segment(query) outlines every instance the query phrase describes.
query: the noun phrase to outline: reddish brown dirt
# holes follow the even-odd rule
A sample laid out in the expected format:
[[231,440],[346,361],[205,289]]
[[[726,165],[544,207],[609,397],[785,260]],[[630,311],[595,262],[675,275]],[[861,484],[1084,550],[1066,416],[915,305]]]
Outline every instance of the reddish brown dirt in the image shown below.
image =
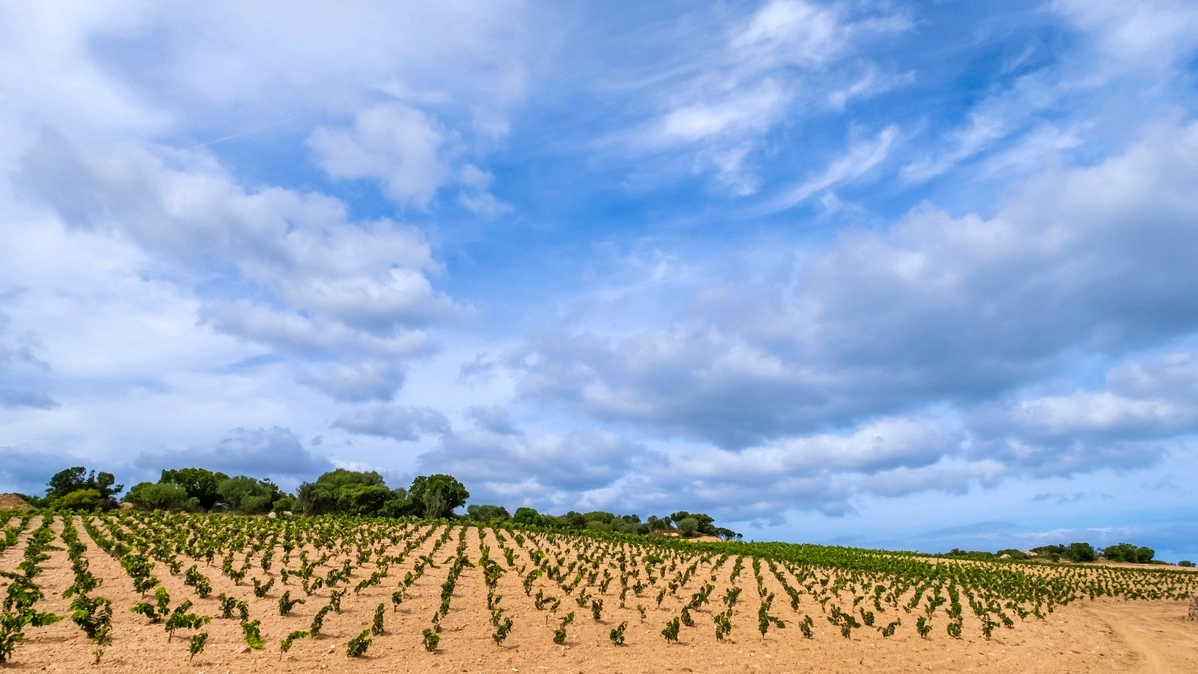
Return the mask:
[[[314,613],[327,600],[328,590],[319,590],[287,617],[278,616],[277,601],[284,588],[304,597],[295,578],[285,587],[278,583],[264,599],[254,597],[249,577],[265,575],[256,566],[241,586],[220,574],[219,563],[198,566],[212,581],[215,596],[223,592],[249,602],[251,618],[261,620],[266,649],[246,652],[237,620],[215,619],[203,629],[211,635],[205,652],[188,665],[187,633],[168,641],[163,629],[128,611],[139,600],[118,561],[103,553],[78,525],[92,572],[106,580],[94,594],[113,600],[115,641],[98,666],[92,666],[91,645],[70,620],[30,631],[3,672],[189,672],[233,674],[239,672],[832,672],[1198,672],[1198,623],[1185,622],[1185,602],[1100,600],[1079,602],[1058,609],[1044,621],[1029,619],[1011,630],[999,628],[989,642],[973,627],[960,640],[947,637],[941,621],[929,639],[921,639],[908,624],[915,616],[904,616],[904,626],[889,640],[866,628],[845,639],[823,619],[819,607],[806,597],[798,615],[780,600],[773,611],[790,624],[785,630],[772,630],[764,640],[755,632],[756,614],[748,599],[738,604],[731,641],[717,642],[713,635],[711,606],[695,612],[696,628],[683,628],[680,644],[666,645],[659,630],[681,607],[667,603],[659,610],[650,596],[628,597],[628,608],[619,608],[618,590],[606,594],[603,620],[598,622],[566,596],[560,612],[577,612],[565,646],[553,645],[548,611],[537,611],[524,593],[514,569],[500,579],[499,592],[516,626],[503,646],[492,643],[482,571],[469,567],[459,579],[436,653],[425,652],[420,635],[439,605],[440,585],[446,573],[442,560],[453,552],[457,535],[435,555],[440,570],[430,570],[411,589],[399,612],[390,611],[389,593],[419,555],[432,551],[434,535],[380,586],[345,595],[342,613],[328,615],[321,638],[298,640],[290,652],[280,658],[278,641],[292,630],[307,629]],[[67,601],[58,597],[73,577],[65,551],[54,551],[37,578],[47,595],[39,609],[67,614]],[[374,638],[365,658],[346,658],[346,641],[369,626],[377,604],[387,603],[386,634]],[[201,614],[219,615],[216,599],[199,600],[159,563],[154,572],[175,599],[193,598]],[[803,612],[816,618],[815,639],[803,639],[794,623]],[[0,569],[12,570],[20,561],[23,541],[0,556]],[[607,632],[627,619],[626,646],[612,646]],[[729,586],[729,563],[719,573],[713,599]],[[753,577],[747,566],[737,584],[753,595]],[[479,538],[473,529],[466,535],[470,553],[477,559]],[[556,586],[542,578],[535,587],[561,595]],[[353,581],[370,575],[371,564],[355,570]],[[643,624],[635,608],[638,602],[649,608]],[[26,534],[40,524],[40,517],[31,522]],[[528,561],[523,549],[517,567]]]

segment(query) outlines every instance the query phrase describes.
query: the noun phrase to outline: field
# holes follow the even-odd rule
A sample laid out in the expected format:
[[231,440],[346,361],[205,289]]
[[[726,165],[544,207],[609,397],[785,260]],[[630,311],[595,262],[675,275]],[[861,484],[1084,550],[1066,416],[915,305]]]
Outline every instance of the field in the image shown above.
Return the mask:
[[778,544],[723,544],[555,534],[462,524],[325,518],[295,519],[115,512],[101,515],[0,514],[5,530],[0,542],[0,589],[5,599],[0,655],[12,671],[229,672],[268,671],[425,672],[988,671],[1198,671],[1198,624],[1185,621],[1185,597],[1198,590],[1198,574],[1161,568],[963,562],[840,548]]

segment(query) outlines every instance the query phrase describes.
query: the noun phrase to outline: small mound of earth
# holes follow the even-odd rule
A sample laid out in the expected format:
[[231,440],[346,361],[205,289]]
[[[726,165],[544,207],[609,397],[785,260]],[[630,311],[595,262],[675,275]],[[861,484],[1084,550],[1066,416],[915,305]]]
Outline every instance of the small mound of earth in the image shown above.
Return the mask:
[[34,507],[18,495],[14,493],[5,493],[0,495],[0,511],[7,510],[30,510]]

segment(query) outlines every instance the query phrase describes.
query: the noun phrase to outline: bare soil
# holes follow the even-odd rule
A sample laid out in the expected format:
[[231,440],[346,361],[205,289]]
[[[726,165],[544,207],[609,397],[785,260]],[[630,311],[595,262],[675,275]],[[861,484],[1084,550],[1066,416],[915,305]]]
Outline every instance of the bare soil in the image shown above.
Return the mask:
[[0,496],[0,511],[23,511],[32,510],[33,508],[30,504],[17,494],[13,493],[2,493]]

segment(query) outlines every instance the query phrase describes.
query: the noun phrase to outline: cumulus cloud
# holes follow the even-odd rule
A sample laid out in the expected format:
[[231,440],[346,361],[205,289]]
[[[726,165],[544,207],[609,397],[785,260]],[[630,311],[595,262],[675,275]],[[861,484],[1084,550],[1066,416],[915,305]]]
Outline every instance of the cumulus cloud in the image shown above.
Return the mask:
[[308,145],[316,154],[323,169],[331,176],[337,178],[368,178],[380,180],[386,194],[397,203],[426,207],[437,190],[451,174],[445,151],[446,134],[440,124],[420,111],[399,103],[369,107],[356,113],[353,128],[349,130],[318,129],[308,138]]
[[390,401],[403,385],[406,377],[406,368],[402,364],[392,361],[371,360],[349,366],[343,365],[333,366],[332,371],[321,375],[312,375],[301,377],[299,381],[325,393],[334,399],[347,402],[382,401]]
[[349,219],[342,202],[323,195],[270,187],[244,189],[222,168],[197,155],[185,168],[173,168],[144,152],[127,147],[101,159],[85,158],[63,137],[48,131],[25,158],[24,187],[53,205],[68,226],[129,238],[160,261],[172,263],[154,271],[185,287],[195,287],[205,299],[198,312],[201,322],[228,334],[293,353],[349,361],[331,373],[307,378],[315,386],[343,399],[385,399],[403,380],[396,364],[384,373],[374,360],[424,354],[431,349],[424,327],[456,320],[467,310],[433,288],[428,276],[440,270],[421,232],[388,220],[356,221]]
[[473,360],[460,364],[457,382],[472,386],[485,385],[494,379],[496,371],[499,366],[495,361],[489,358],[488,354],[480,353]]
[[1020,396],[1012,400],[979,406],[967,421],[978,442],[971,453],[985,455],[1036,474],[1064,474],[1092,469],[1095,464],[1125,467],[1145,466],[1154,462],[1170,447],[1172,438],[1198,431],[1198,360],[1190,352],[1170,352],[1153,357],[1121,363],[1107,372],[1105,387],[1060,395]]
[[522,499],[548,505],[568,502],[572,508],[581,493],[610,486],[641,465],[658,460],[656,455],[637,443],[613,434],[604,432],[575,432],[564,435],[546,434],[516,436],[482,432],[462,432],[446,437],[439,448],[422,455],[420,465],[421,472],[445,472],[456,476],[469,484],[479,486],[479,498],[520,495]]
[[476,405],[467,409],[466,415],[482,430],[499,435],[518,435],[522,432],[513,424],[507,412],[503,407],[496,405]]
[[391,438],[403,442],[417,441],[422,434],[432,434],[445,435],[451,432],[450,422],[445,415],[434,409],[403,406],[376,406],[343,415],[333,422],[333,426],[351,433]]
[[684,493],[711,509],[737,520],[771,517],[790,509],[818,510],[835,516],[852,512],[851,498],[860,494],[899,496],[928,490],[959,491],[966,488],[979,477],[975,466],[941,464],[944,457],[958,455],[963,437],[958,429],[926,419],[887,417],[843,433],[822,433],[791,437],[778,442],[737,451],[713,449],[674,455],[650,474],[654,483],[668,485],[667,493]]
[[494,179],[494,175],[472,164],[466,164],[460,172],[461,191],[459,195],[459,203],[473,213],[488,218],[494,218],[512,210],[512,205],[501,202],[489,192]]
[[[74,466],[88,464],[84,460],[77,457],[35,450],[24,446],[0,446],[0,484],[4,484],[7,488],[21,493],[40,496],[45,492],[49,479],[60,470]],[[94,470],[98,467],[88,465]]]
[[53,409],[59,405],[50,395],[41,390],[45,385],[46,376],[51,372],[50,365],[35,354],[38,341],[35,335],[28,333],[14,337],[7,334],[11,320],[4,312],[0,312],[0,383],[0,407],[12,409],[23,408],[44,409]]
[[929,206],[918,207],[887,231],[848,231],[825,250],[760,278],[690,288],[693,301],[663,329],[609,334],[594,328],[563,331],[531,341],[508,354],[507,364],[520,374],[520,390],[526,398],[559,404],[604,420],[626,422],[663,434],[708,440],[730,450],[944,403],[970,406],[1067,368],[1081,353],[1119,355],[1192,331],[1198,323],[1188,299],[1198,293],[1198,280],[1184,251],[1198,249],[1198,232],[1190,225],[1198,215],[1198,201],[1188,186],[1198,180],[1198,124],[1160,124],[1128,151],[1093,167],[1053,172],[1012,193],[993,217],[952,216]]
[[278,427],[236,428],[213,447],[166,447],[140,453],[133,462],[136,467],[148,471],[196,466],[233,475],[243,474],[257,477],[268,477],[287,486],[293,485],[300,480],[309,480],[335,467],[328,459],[307,449],[296,434],[289,429]]

